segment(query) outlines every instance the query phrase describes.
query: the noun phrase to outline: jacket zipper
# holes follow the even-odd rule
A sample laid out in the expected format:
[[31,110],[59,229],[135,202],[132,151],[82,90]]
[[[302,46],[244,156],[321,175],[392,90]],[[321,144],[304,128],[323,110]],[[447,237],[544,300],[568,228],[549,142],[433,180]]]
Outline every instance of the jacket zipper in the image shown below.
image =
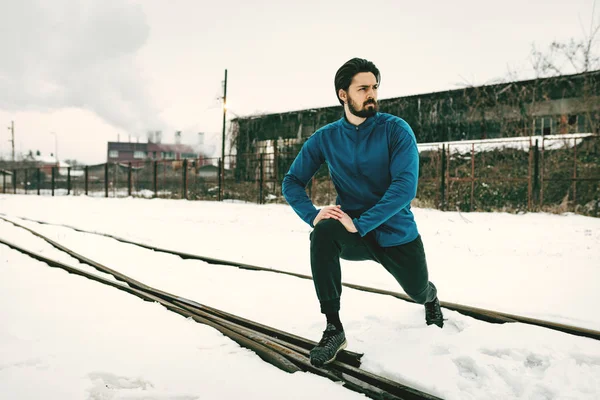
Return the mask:
[[360,174],[360,171],[359,166],[357,161],[357,157],[359,148],[360,140],[359,129],[358,125],[355,129],[356,136],[354,154],[354,158],[353,162],[355,167],[355,176],[353,177],[357,178]]

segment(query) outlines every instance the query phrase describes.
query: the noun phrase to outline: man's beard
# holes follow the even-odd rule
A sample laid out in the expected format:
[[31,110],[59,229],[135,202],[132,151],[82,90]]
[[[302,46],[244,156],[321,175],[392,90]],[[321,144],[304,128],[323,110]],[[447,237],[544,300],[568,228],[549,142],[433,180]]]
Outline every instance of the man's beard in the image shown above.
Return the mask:
[[[359,110],[356,103],[348,96],[348,107],[350,112],[354,115],[361,118],[366,118],[374,116],[378,111],[378,104],[376,100],[372,99],[366,101],[363,105],[362,109]],[[373,105],[373,108],[367,108],[367,105]]]

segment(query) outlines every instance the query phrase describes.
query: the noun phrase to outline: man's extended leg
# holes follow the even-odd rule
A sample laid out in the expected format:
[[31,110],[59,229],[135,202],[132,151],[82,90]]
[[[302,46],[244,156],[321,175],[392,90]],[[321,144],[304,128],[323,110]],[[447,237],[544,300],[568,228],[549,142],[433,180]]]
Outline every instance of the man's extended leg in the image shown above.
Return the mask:
[[428,280],[428,272],[425,253],[421,237],[419,236],[411,242],[397,246],[382,248],[374,251],[378,260],[395,278],[404,290],[415,302],[425,305],[426,321],[428,325],[434,324],[440,327],[443,327],[443,318],[437,297],[437,290],[434,284]]

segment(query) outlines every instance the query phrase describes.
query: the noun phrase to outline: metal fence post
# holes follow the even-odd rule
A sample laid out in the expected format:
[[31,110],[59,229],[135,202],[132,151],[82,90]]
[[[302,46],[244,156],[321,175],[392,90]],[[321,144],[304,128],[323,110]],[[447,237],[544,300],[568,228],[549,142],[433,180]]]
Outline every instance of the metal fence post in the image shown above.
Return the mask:
[[273,168],[273,174],[275,182],[274,185],[274,194],[276,197],[275,202],[278,203],[279,201],[279,196],[281,188],[281,186],[279,180],[279,166],[278,168],[279,160],[279,152],[278,145],[279,139],[276,139],[274,142]]
[[533,166],[532,168],[533,160],[533,147],[532,143],[531,138],[529,138],[528,159],[528,163],[527,168],[528,166],[527,177],[527,211],[532,211],[532,192],[533,188],[532,183],[533,175],[532,177],[533,171]]
[[440,174],[441,172],[440,193],[440,203],[438,206],[443,212],[445,209],[445,192],[446,162],[446,149],[445,144],[442,145],[441,156],[441,169]]
[[259,163],[260,161],[259,170],[259,192],[258,196],[259,196],[258,200],[258,204],[263,204],[263,196],[264,168],[264,155],[265,154],[261,153]]
[[158,197],[158,161],[154,161],[153,181],[154,196],[155,198]]
[[472,213],[473,209],[474,196],[475,176],[475,158],[474,143],[472,143],[471,156],[471,187],[470,206],[470,210]]
[[37,172],[37,195],[39,196],[41,193],[41,171],[38,167]]
[[88,193],[88,189],[89,175],[89,171],[88,166],[85,166],[85,173],[84,171],[85,178],[84,176],[85,182],[85,194],[87,197]]
[[572,182],[573,190],[572,188],[573,194],[573,211],[577,210],[576,209],[577,203],[577,144],[576,139],[573,139],[574,143],[573,147],[574,151],[573,172],[573,184]]
[[446,195],[445,202],[445,208],[447,209],[449,205],[450,199],[449,197],[450,193],[450,189],[451,185],[450,180],[450,167],[451,155],[450,144],[448,143],[446,151],[447,151],[446,158],[446,165],[445,169],[446,175],[446,182],[445,197]]
[[544,202],[544,182],[545,160],[545,137],[542,137],[541,161],[540,178],[540,199],[539,204],[540,210],[543,206]]
[[222,164],[222,160],[220,157],[218,160],[218,201],[223,201],[223,193],[222,188],[223,190],[222,177],[222,171],[223,169]]
[[540,199],[539,192],[540,188],[539,179],[539,142],[537,138],[535,142],[533,157],[534,159],[533,183],[533,190],[532,188],[533,196],[533,200],[534,204],[539,204],[539,197]]
[[600,203],[600,185],[599,183],[596,187],[596,192],[594,210],[594,217],[598,217],[599,213]]
[[131,197],[132,195],[132,164],[130,161],[128,164],[128,196]]
[[68,174],[67,185],[67,194],[70,195],[71,189],[71,167],[68,167],[67,170]]
[[55,171],[56,167],[52,167],[52,171],[51,186],[51,191],[53,197],[55,194]]
[[183,194],[182,198],[187,200],[187,194],[188,190],[187,183],[187,178],[188,160],[186,159],[184,159],[183,164]]
[[108,198],[108,180],[109,170],[109,166],[108,162],[106,163],[105,164],[105,180],[104,178],[105,197]]

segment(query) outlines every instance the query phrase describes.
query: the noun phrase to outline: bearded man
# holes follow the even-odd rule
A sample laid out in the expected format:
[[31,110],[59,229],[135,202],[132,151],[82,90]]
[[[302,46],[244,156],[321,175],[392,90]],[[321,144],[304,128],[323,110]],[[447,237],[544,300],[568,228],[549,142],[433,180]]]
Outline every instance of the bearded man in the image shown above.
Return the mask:
[[[382,265],[397,281],[406,293],[416,302],[425,306],[425,320],[427,325],[443,326],[443,317],[438,300],[436,287],[429,280],[424,247],[410,205],[417,192],[419,157],[414,133],[406,121],[396,116],[378,112],[377,93],[381,77],[378,69],[373,63],[364,59],[354,58],[341,65],[334,78],[336,95],[344,110],[344,116],[339,120],[320,128],[306,141],[283,180],[282,191],[287,201],[300,218],[315,229],[310,234],[310,255],[313,280],[322,313],[326,315],[326,328],[318,345],[310,351],[310,362],[318,367],[331,362],[347,344],[343,326],[339,314],[342,289],[340,258],[353,261],[372,260]],[[323,163],[327,163],[332,181],[338,194],[335,205],[317,209],[306,194],[307,184]]]

